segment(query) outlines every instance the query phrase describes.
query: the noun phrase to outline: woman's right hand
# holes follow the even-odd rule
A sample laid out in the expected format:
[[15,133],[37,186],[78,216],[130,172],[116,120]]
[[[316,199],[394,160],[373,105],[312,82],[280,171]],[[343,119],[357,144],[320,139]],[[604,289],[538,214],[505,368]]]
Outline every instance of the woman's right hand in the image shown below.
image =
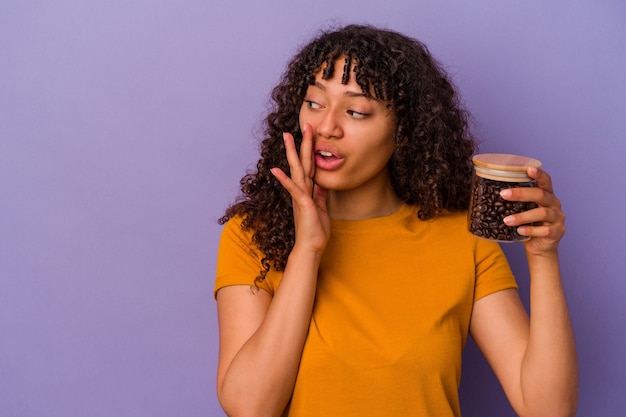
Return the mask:
[[302,130],[303,137],[299,156],[296,148],[294,138],[289,132],[283,134],[286,151],[286,155],[290,169],[291,177],[287,175],[279,168],[272,168],[271,172],[286,190],[290,193],[292,200],[296,237],[294,245],[322,253],[330,236],[330,220],[327,208],[327,190],[315,185],[313,178],[315,173],[314,149],[312,129],[309,124],[305,124]]
[[220,349],[217,385],[218,397],[226,413],[233,416],[267,415],[277,416],[282,414],[292,395],[305,342],[309,328],[316,290],[318,270],[323,251],[330,236],[330,221],[326,207],[327,191],[314,184],[313,178],[315,169],[311,125],[304,125],[300,155],[298,155],[292,134],[283,134],[291,178],[278,168],[272,168],[271,172],[291,195],[296,235],[295,244],[290,254],[278,286],[273,295],[263,290],[252,293],[249,286],[239,285],[228,286],[219,290],[217,297],[220,332]]

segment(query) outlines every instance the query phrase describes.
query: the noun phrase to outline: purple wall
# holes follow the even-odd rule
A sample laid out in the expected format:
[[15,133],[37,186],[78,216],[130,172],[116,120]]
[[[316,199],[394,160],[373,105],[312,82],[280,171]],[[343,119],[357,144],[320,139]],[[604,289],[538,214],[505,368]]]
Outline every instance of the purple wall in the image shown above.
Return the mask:
[[[568,217],[568,232],[562,244],[562,264],[576,332],[581,363],[580,416],[619,417],[626,408],[626,338],[624,330],[626,307],[625,169],[626,95],[626,4],[622,1],[546,1],[505,2],[493,0],[458,2],[394,0],[364,7],[360,1],[321,0],[316,3],[276,0],[245,6],[229,1],[165,0],[54,1],[2,0],[0,8],[0,415],[14,417],[121,416],[222,416],[213,391],[218,338],[212,290],[216,247],[220,229],[215,221],[235,194],[241,173],[254,162],[256,147],[253,136],[269,92],[286,60],[309,34],[329,20],[386,25],[423,39],[450,70],[474,116],[484,151],[520,153],[541,159],[552,174]],[[465,416],[513,416],[495,380],[472,344],[466,352],[462,398]],[[520,245],[505,247],[517,274],[526,273]]]

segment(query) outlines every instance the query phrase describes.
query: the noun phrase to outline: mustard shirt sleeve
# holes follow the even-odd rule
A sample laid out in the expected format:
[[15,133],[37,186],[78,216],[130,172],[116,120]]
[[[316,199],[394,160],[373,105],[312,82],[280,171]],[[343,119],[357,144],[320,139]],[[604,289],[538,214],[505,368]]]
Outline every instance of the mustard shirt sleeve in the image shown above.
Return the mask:
[[517,284],[507,260],[501,248],[498,243],[476,238],[475,247],[475,261],[476,275],[474,301],[493,293],[505,289],[518,288]]
[[[237,285],[243,285],[254,286],[255,279],[259,274],[262,268],[260,261],[262,257],[260,252],[253,245],[251,239],[251,233],[242,231],[241,226],[241,218],[236,218],[229,220],[223,228],[218,248],[214,294],[216,297],[218,290],[226,286]],[[273,294],[273,289],[266,278],[266,280],[258,284],[260,288],[264,289]]]

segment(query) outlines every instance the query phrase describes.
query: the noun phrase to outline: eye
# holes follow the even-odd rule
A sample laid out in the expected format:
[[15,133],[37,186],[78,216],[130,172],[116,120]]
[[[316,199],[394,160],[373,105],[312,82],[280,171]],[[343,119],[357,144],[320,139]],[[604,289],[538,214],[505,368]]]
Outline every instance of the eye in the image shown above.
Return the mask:
[[313,109],[320,109],[321,107],[321,105],[320,104],[315,102],[311,100],[306,100],[305,98],[304,102],[307,104],[308,108]]
[[348,110],[347,113],[351,116],[357,119],[364,119],[368,117],[369,115],[368,113],[364,113],[353,110]]

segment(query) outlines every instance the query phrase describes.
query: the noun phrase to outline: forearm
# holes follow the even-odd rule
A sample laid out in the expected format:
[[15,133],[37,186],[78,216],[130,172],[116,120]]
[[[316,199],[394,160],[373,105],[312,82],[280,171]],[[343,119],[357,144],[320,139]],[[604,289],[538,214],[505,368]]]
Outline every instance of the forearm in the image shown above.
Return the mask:
[[574,416],[577,401],[578,379],[578,371],[574,337],[558,264],[558,256],[556,252],[545,255],[528,257],[530,276],[530,330],[527,348],[523,359],[520,380],[526,414],[530,416]]
[[233,359],[225,375],[219,391],[221,404],[229,416],[280,416],[289,399],[294,386],[303,347],[308,331],[315,294],[320,255],[296,247],[290,255],[280,284],[274,295],[265,317],[257,330],[242,347]]

